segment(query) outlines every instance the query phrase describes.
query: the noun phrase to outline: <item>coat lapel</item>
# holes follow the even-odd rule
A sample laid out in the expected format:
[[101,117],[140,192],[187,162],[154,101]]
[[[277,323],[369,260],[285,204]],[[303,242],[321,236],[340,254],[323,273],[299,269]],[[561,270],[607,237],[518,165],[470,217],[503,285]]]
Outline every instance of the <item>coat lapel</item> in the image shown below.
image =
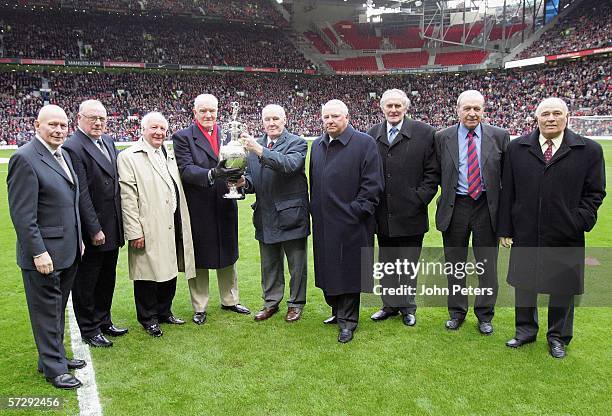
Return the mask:
[[[62,176],[65,180],[71,184],[73,183],[55,158],[42,143],[40,143],[38,139],[34,137],[34,145],[37,151],[41,157],[42,162],[46,164],[52,169]],[[62,154],[64,155],[67,153],[62,151]],[[76,177],[73,173],[73,177],[76,178]]]
[[481,124],[481,130],[482,134],[481,141],[481,168],[485,169],[484,168],[487,160],[493,151],[494,145],[493,138],[490,132],[488,125]]
[[543,153],[540,146],[539,139],[539,129],[537,129],[528,136],[525,144],[530,146],[529,152],[543,163],[546,164]]
[[[150,146],[146,146],[143,141],[142,143],[140,143],[140,147],[147,155],[148,160],[157,174],[161,177],[164,182],[169,187],[174,186],[168,183],[165,175],[163,175],[157,162],[155,159],[156,157],[154,150],[151,149]],[[140,140],[144,141],[144,139]]]
[[449,131],[445,139],[447,148],[451,156],[451,158],[457,170],[459,169],[459,149],[457,137],[458,124],[457,127],[449,129]]
[[[196,146],[203,150],[206,153],[215,161],[218,162],[218,157],[213,150],[208,140],[201,131],[197,125],[193,124],[192,127],[192,136],[195,142]],[[218,133],[217,135],[221,145],[221,137],[222,131],[220,127],[218,127]],[[219,144],[219,148],[221,147]]]
[[[92,140],[86,135],[79,130],[78,129],[79,138],[83,143],[83,147],[85,150],[108,175],[114,177],[114,172],[111,164],[102,153],[102,152]],[[110,151],[107,146],[107,150],[110,156]]]

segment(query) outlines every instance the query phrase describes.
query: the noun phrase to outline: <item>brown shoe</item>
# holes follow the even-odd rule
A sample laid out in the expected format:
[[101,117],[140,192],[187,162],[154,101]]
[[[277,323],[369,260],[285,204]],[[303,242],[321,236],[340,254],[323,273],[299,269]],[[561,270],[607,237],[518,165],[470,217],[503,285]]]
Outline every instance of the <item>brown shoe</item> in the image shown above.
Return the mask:
[[300,319],[301,318],[302,310],[301,308],[293,307],[289,307],[287,313],[285,317],[285,321],[290,322],[294,322]]
[[260,311],[258,311],[254,318],[255,321],[263,321],[268,319],[273,315],[278,312],[279,308],[278,307],[274,307],[270,308],[263,307]]

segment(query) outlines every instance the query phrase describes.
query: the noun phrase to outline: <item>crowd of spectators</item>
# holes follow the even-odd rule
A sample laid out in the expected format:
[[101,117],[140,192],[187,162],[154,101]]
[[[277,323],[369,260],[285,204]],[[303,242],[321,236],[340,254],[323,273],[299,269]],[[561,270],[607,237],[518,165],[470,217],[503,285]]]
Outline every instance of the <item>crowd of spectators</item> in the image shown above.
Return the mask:
[[0,24],[5,57],[55,59],[98,60],[210,65],[248,66],[303,69],[314,67],[292,44],[287,33],[282,29],[235,23],[203,21],[189,17],[124,16],[120,15],[57,11],[34,12],[10,10],[2,16]]
[[[407,92],[411,100],[409,115],[439,128],[456,123],[456,98],[464,89],[479,89],[487,99],[487,122],[506,128],[513,134],[522,134],[534,128],[533,113],[538,102],[548,96],[559,96],[567,101],[572,115],[612,115],[609,99],[612,94],[612,80],[609,73],[609,58],[598,58],[564,63],[554,66],[506,71],[472,72],[457,74],[430,74],[386,76],[311,76],[288,74],[257,74],[225,72],[203,73],[171,71],[147,71],[116,73],[46,73],[0,72],[0,118],[1,122],[0,139],[14,144],[31,138],[33,133],[33,118],[45,99],[66,109],[71,120],[75,120],[79,102],[89,98],[99,98],[109,112],[109,131],[117,140],[130,141],[139,138],[138,123],[142,115],[153,110],[161,111],[169,119],[171,132],[186,127],[191,123],[193,98],[204,91],[219,97],[220,122],[229,122],[230,102],[240,102],[239,120],[246,122],[251,133],[261,133],[260,111],[265,104],[278,103],[288,111],[288,130],[306,136],[315,136],[321,133],[320,108],[328,99],[337,98],[348,104],[352,125],[364,130],[383,119],[379,107],[379,97],[387,88],[401,88]],[[43,79],[48,83],[50,92],[39,92]]]
[[549,55],[608,46],[612,46],[612,2],[597,0],[585,0],[567,15],[559,20],[554,26],[550,28],[533,44],[519,54],[517,59],[523,59],[536,56]]

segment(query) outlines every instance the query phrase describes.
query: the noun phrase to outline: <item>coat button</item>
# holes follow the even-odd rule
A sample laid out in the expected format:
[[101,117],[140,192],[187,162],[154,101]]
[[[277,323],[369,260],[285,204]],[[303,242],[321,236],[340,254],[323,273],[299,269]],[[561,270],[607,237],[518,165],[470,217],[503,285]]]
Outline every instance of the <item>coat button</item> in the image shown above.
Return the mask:
[[392,157],[392,154],[390,153],[388,153],[388,157]]
[[387,178],[391,178],[391,174],[387,174]]

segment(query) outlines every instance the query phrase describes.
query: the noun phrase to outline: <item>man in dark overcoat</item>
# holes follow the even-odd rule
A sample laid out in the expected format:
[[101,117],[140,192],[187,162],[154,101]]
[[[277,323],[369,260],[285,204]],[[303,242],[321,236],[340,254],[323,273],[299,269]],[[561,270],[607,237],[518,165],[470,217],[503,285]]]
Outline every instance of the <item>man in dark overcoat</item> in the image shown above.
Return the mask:
[[507,281],[515,288],[515,337],[505,344],[513,349],[535,341],[538,332],[537,293],[549,294],[547,338],[550,354],[556,358],[563,358],[573,335],[574,296],[584,293],[584,234],[593,228],[597,219],[597,211],[605,195],[605,167],[602,148],[598,143],[575,133],[567,128],[568,108],[564,101],[558,98],[549,98],[542,101],[536,109],[538,128],[530,134],[515,139],[508,147],[504,162],[503,185],[500,203],[498,234],[503,247],[512,247]]
[[[376,211],[378,246],[379,244],[379,261],[383,263],[394,262],[398,259],[415,263],[419,261],[424,235],[429,230],[429,224],[427,207],[436,194],[439,178],[439,174],[434,151],[434,143],[435,129],[427,124],[406,117],[409,101],[404,91],[397,89],[392,89],[384,92],[379,103],[386,120],[370,128],[368,133],[376,140],[384,172],[385,190]],[[382,299],[383,307],[371,316],[373,321],[380,321],[401,313],[403,323],[408,326],[416,325],[416,304],[414,295],[390,296],[383,291]],[[408,285],[416,289],[417,276],[391,274],[382,278],[383,289],[398,288],[402,285]]]
[[338,341],[344,343],[351,341],[358,322],[362,272],[371,277],[372,251],[375,223],[374,213],[383,189],[382,169],[376,144],[372,137],[356,130],[349,123],[348,108],[341,100],[332,100],[323,105],[322,116],[325,133],[314,141],[311,151],[310,168],[311,209],[313,225],[313,241],[315,277],[315,285],[322,289],[327,303],[332,309],[333,318],[327,320],[328,324],[336,321],[340,329]]
[[265,133],[259,140],[247,135],[241,139],[249,152],[245,187],[247,193],[255,193],[257,199],[253,205],[253,223],[255,227],[255,237],[259,242],[261,262],[261,275],[263,307],[253,318],[257,321],[267,320],[279,310],[279,305],[284,295],[285,280],[284,275],[284,257],[287,258],[290,276],[290,293],[285,321],[294,322],[300,319],[306,300],[307,274],[307,237],[310,233],[310,222],[308,206],[308,186],[305,170],[305,163],[308,147],[304,139],[288,132],[286,128],[286,113],[280,105],[271,104],[264,107],[262,111],[262,120]]
[[249,315],[249,310],[240,304],[237,280],[236,263],[238,256],[238,212],[236,200],[222,198],[228,191],[227,180],[237,180],[240,176],[239,170],[226,168],[223,162],[219,163],[219,150],[224,141],[225,134],[217,123],[218,101],[215,96],[208,94],[200,94],[194,101],[194,121],[192,125],[175,133],[172,137],[174,150],[190,213],[196,266],[196,277],[189,280],[189,286],[194,313],[193,322],[199,325],[206,323],[209,297],[209,270],[216,269],[222,309]]

